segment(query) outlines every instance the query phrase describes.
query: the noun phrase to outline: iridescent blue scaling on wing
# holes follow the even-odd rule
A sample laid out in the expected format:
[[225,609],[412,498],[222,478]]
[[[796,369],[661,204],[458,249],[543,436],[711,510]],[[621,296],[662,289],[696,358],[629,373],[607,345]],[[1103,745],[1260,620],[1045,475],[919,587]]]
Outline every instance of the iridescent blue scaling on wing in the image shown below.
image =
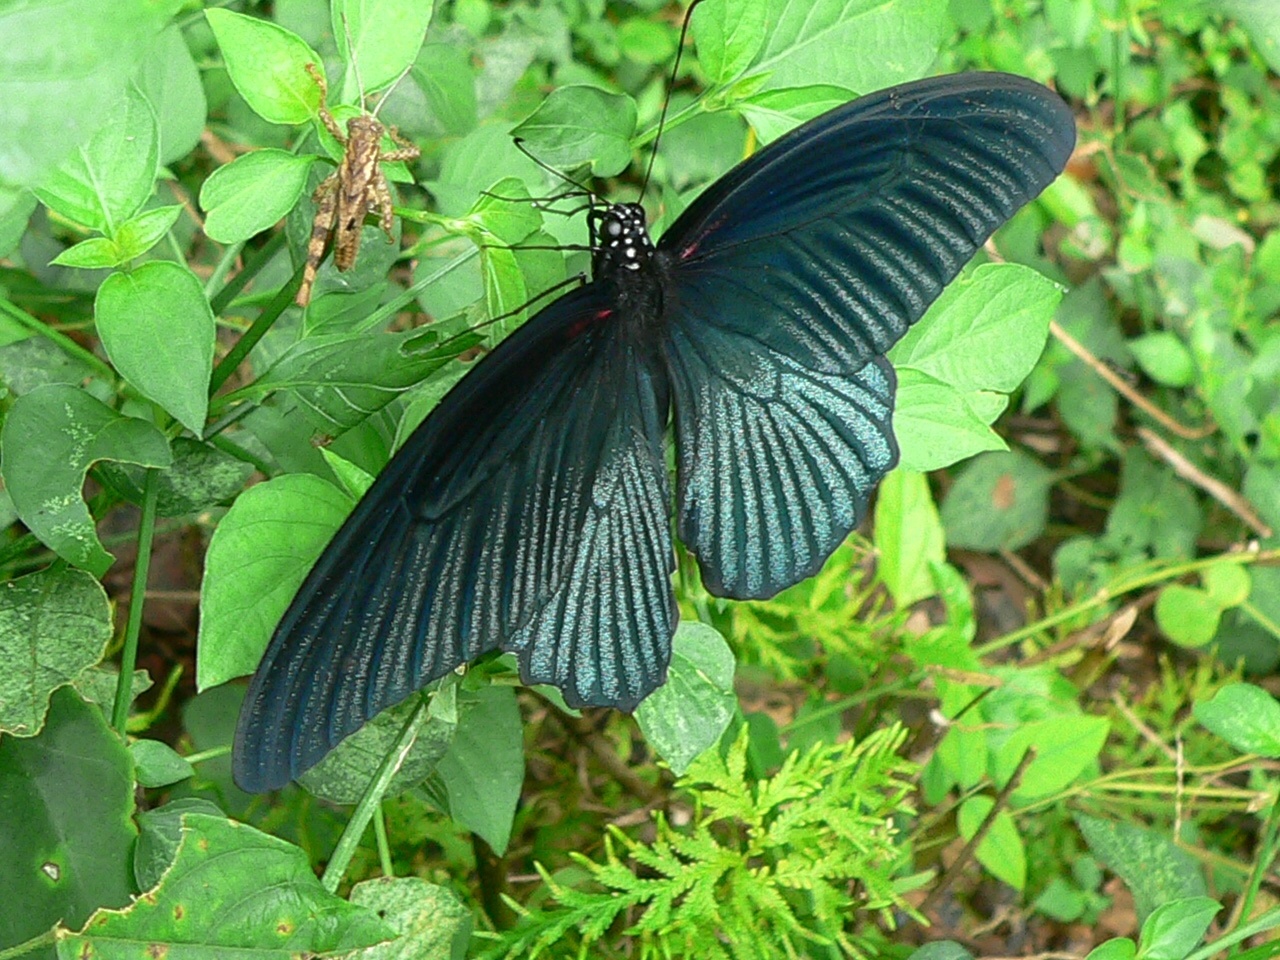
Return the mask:
[[236,781],[253,792],[278,787],[307,769],[375,714],[487,650],[515,652],[524,682],[558,685],[568,703],[632,709],[665,678],[677,614],[671,586],[670,492],[662,440],[673,410],[677,443],[677,530],[698,558],[708,590],[729,597],[768,597],[814,573],[864,516],[871,489],[898,460],[891,425],[895,379],[884,353],[919,317],[991,233],[1060,174],[1075,143],[1075,127],[1065,103],[1039,84],[1003,74],[965,74],[904,84],[837,107],[769,145],[708,187],[653,246],[638,205],[618,204],[595,217],[594,280],[540,310],[451,391],[392,459],[321,556],[280,623],[250,686],[237,728],[234,757]]

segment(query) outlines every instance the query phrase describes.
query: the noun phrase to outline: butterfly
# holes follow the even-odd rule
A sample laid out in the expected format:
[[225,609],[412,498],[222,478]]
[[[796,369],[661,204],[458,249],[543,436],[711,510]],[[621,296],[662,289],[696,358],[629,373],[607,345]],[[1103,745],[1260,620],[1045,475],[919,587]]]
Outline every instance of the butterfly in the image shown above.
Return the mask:
[[678,613],[673,592],[672,493],[664,447],[669,422],[676,439],[675,527],[697,559],[706,589],[724,598],[766,598],[814,574],[863,518],[873,486],[897,463],[898,451],[891,425],[896,377],[885,355],[992,233],[1061,173],[1075,145],[1073,116],[1058,95],[1031,80],[995,73],[970,73],[912,82],[870,94],[821,115],[766,146],[706,188],[653,244],[640,205],[622,202],[591,213],[592,279],[544,307],[482,360],[453,388],[396,453],[315,563],[277,628],[247,692],[235,735],[233,774],[246,791],[275,789],[306,770],[377,713],[489,650],[515,653],[523,683],[556,685],[570,706],[607,706],[629,711],[665,680]]

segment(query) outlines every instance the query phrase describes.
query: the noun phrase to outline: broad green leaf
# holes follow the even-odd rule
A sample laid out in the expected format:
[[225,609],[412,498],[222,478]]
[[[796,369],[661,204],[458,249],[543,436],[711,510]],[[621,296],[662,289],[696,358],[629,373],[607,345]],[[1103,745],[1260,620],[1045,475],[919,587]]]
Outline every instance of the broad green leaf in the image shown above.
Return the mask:
[[200,282],[188,268],[170,261],[152,261],[129,273],[116,273],[104,280],[95,300],[95,323],[104,348],[117,370],[139,391],[158,404],[198,437],[203,433],[208,403],[208,386],[212,370],[216,323]]
[[129,751],[135,765],[139,784],[148,788],[158,788],[176,783],[193,775],[194,769],[190,763],[166,744],[156,740],[140,739],[130,744]]
[[[359,94],[371,94],[398,78],[415,61],[423,44],[433,11],[434,0],[335,0],[331,8],[331,23],[341,57],[347,65],[341,100],[353,103]],[[363,81],[364,89],[360,91],[357,81]]]
[[177,24],[170,24],[153,42],[145,58],[138,80],[140,87],[156,110],[160,140],[159,159],[160,165],[168,165],[190,153],[199,143],[207,117],[207,103],[200,73],[181,29]]
[[1096,857],[1123,880],[1133,895],[1139,916],[1143,921],[1161,904],[1180,899],[1205,897],[1207,892],[1203,871],[1196,859],[1165,837],[1145,828],[1077,813],[1074,817],[1090,849]]
[[694,9],[691,27],[696,44],[698,59],[712,86],[726,84],[742,73],[755,57],[767,35],[767,5],[760,3],[742,3],[737,0],[705,0]]
[[[749,68],[752,74],[768,74],[768,86],[774,88],[829,83],[864,93],[921,76],[930,67],[950,26],[946,0],[769,0],[764,44]],[[727,14],[734,19],[744,12],[749,0],[736,0]]]
[[114,0],[110,3],[84,3],[80,0],[45,0],[7,4],[0,6],[0,37],[11,38],[0,57],[0,126],[0,185],[38,186],[45,176],[110,120],[103,105],[114,104],[124,91],[127,80],[144,60],[153,39],[182,4],[181,0]]
[[272,226],[286,215],[304,191],[312,164],[316,159],[315,155],[295,156],[283,150],[265,149],[245,154],[214,171],[201,188],[199,201],[206,214],[205,231],[208,236],[222,243],[232,243],[247,239]]
[[103,233],[113,240],[118,227],[138,212],[153,192],[158,166],[159,139],[156,118],[151,104],[135,85],[130,84],[106,111],[105,123],[94,136],[76,150],[42,182],[36,193],[48,207],[71,220]]
[[91,237],[63,250],[60,254],[49,261],[50,265],[64,266],[81,269],[108,269],[121,265],[127,258],[121,256],[120,249],[115,242],[104,237]]
[[[1015,822],[1009,810],[1001,810],[995,817],[986,835],[974,851],[977,859],[993,876],[1018,890],[1025,888],[1027,870],[1026,851]],[[961,836],[967,841],[972,839],[994,806],[994,801],[988,796],[973,796],[960,805],[957,824]]]
[[585,85],[570,85],[555,89],[530,116],[511,131],[511,136],[525,141],[528,148],[538,159],[552,166],[568,169],[590,163],[593,176],[606,177],[620,173],[631,161],[630,139],[635,133],[637,115],[635,102],[628,96]]
[[350,895],[351,902],[375,912],[400,936],[396,941],[366,949],[353,960],[465,960],[473,923],[471,911],[446,887],[429,883],[418,877],[404,877],[380,877],[355,884]]
[[326,463],[334,473],[342,487],[353,500],[357,500],[365,494],[374,481],[375,477],[350,461],[337,455],[327,448],[322,448],[320,452]]
[[123,909],[95,913],[82,933],[59,930],[59,958],[138,955],[148,950],[157,955],[200,956],[243,954],[283,960],[305,954],[343,953],[387,940],[395,934],[371,911],[350,903],[324,890],[303,850],[240,823],[203,813],[186,813],[182,819],[182,840],[175,860],[156,888]]
[[416,330],[393,334],[342,333],[308,336],[296,342],[250,387],[241,392],[245,396],[260,396],[275,392],[287,392],[311,413],[317,426],[336,434],[362,421],[445,364],[466,347],[461,341],[436,347],[433,339]]
[[[163,517],[187,516],[230,501],[242,490],[253,470],[251,465],[222,452],[208,443],[181,436],[171,442],[172,466],[157,476],[157,515]],[[101,477],[120,495],[131,502],[141,505],[145,494],[145,472],[140,468],[126,464],[104,464],[99,468]]]
[[1223,13],[1237,20],[1250,36],[1262,56],[1276,73],[1280,73],[1280,11],[1271,0],[1223,0],[1221,7]]
[[1178,336],[1168,331],[1156,331],[1131,340],[1128,345],[1144,372],[1157,382],[1169,387],[1186,387],[1191,385],[1195,378],[1195,365],[1190,351]]
[[914,950],[906,960],[973,960],[972,955],[959,944],[953,941],[944,941],[940,940],[927,943]]
[[930,565],[945,562],[945,535],[925,475],[904,470],[894,470],[879,485],[875,507],[874,540],[878,555],[877,576],[889,591],[897,607],[906,607],[937,592]]
[[991,418],[980,415],[969,402],[970,398],[949,385],[925,373],[906,367],[897,370],[898,385],[893,418],[893,429],[900,445],[899,468],[919,472],[936,470],[980,453],[1007,449],[1004,442],[989,426]]
[[461,136],[476,128],[478,120],[475,68],[465,50],[452,44],[429,43],[424,48],[410,75],[425,97],[424,133],[437,136]]
[[18,245],[26,230],[30,218],[38,203],[35,195],[25,188],[7,187],[0,179],[0,257],[8,257]]
[[351,509],[352,500],[328,482],[309,474],[285,475],[253,486],[239,497],[217,526],[207,550],[202,588],[196,685],[201,691],[254,670],[275,627],[308,570]]
[[70,683],[100,659],[112,635],[111,607],[101,584],[81,570],[49,568],[0,584],[0,664],[7,665],[0,675],[0,733],[31,737],[41,729],[51,693],[58,687]]
[[1133,940],[1128,938],[1113,938],[1103,943],[1089,952],[1085,960],[1134,960],[1137,953],[1137,947]]
[[1110,726],[1107,718],[1066,714],[1020,724],[995,752],[991,762],[991,775],[997,786],[1005,786],[1028,749],[1035,749],[1035,757],[1025,770],[1020,784],[1011,800],[1016,807],[1061,791],[1096,763],[1109,733]]
[[1184,960],[1200,945],[1215,915],[1223,909],[1222,905],[1207,897],[1194,897],[1177,900],[1160,905],[1146,919],[1142,926],[1139,956],[1145,960]]
[[750,123],[762,144],[771,142],[800,124],[846,103],[854,97],[853,92],[845,88],[826,84],[812,86],[766,90],[736,102],[734,106]]
[[[355,804],[360,800],[385,758],[396,747],[407,720],[419,707],[421,694],[416,694],[397,705],[381,712],[342,742],[320,762],[301,775],[297,780],[309,793],[334,803]],[[426,720],[387,789],[386,796],[393,797],[418,785],[432,773],[449,748],[457,729],[456,716],[451,719],[433,714]]]
[[221,818],[227,815],[212,802],[201,798],[185,797],[142,812],[137,817],[139,834],[133,857],[133,869],[138,888],[144,891],[155,888],[174,861],[183,838],[182,815],[190,813],[202,813]]
[[136,832],[132,824],[134,785],[131,776],[131,761],[118,736],[109,729],[101,711],[81,699],[70,687],[54,693],[45,729],[36,738],[0,737],[0,792],[4,813],[0,818],[0,850],[4,850],[4,868],[0,870],[0,944],[12,946],[51,929],[56,924],[81,926],[96,908],[125,906],[133,892],[129,864]]
[[0,346],[0,382],[13,396],[21,396],[39,387],[54,383],[79,385],[96,372],[80,356],[74,356],[49,339],[37,336],[30,336]]
[[499,856],[506,852],[513,821],[524,780],[523,725],[513,688],[486,685],[473,692],[460,692],[458,696],[459,722],[456,733],[446,752],[437,765],[428,792],[443,811],[462,826],[481,836]]
[[1223,609],[1239,606],[1248,599],[1252,589],[1252,580],[1249,572],[1242,563],[1218,563],[1203,570],[1201,577],[1205,589],[1217,605]]
[[22,520],[35,535],[67,561],[101,577],[115,559],[103,549],[81,495],[85,472],[99,460],[123,461],[151,467],[167,467],[172,459],[164,435],[148,422],[117,413],[82,390],[61,383],[40,387],[16,399],[0,432],[0,474]]
[[736,712],[738,703],[733,684],[736,659],[722,635],[711,626],[694,621],[681,621],[672,641],[672,656],[666,682],[641,702],[635,713],[637,722],[649,743],[678,776],[683,775],[697,756],[718,742]]
[[1212,641],[1217,632],[1223,609],[1206,590],[1175,583],[1167,586],[1162,590],[1156,602],[1155,611],[1156,620],[1162,632],[1173,642],[1183,647],[1194,648],[1202,647]]
[[1061,289],[1036,271],[1016,264],[987,264],[947,287],[922,321],[910,329],[889,354],[894,365],[922,371],[964,392],[978,391],[1012,392],[1028,376],[1044,349],[1050,323],[1062,295]]
[[943,502],[941,514],[949,545],[981,551],[1016,550],[1037,538],[1044,529],[1048,515],[1048,495],[1055,476],[1037,460],[1020,451],[985,453],[965,467]]
[[305,70],[306,63],[321,65],[323,60],[297,35],[271,22],[219,8],[205,9],[205,15],[221,49],[231,81],[249,106],[266,121],[279,124],[302,124],[317,115],[321,100],[320,90]]
[[1272,694],[1252,684],[1238,683],[1225,686],[1210,700],[1197,702],[1192,709],[1196,719],[1205,727],[1243,753],[1254,753],[1273,758],[1280,758],[1280,706]]

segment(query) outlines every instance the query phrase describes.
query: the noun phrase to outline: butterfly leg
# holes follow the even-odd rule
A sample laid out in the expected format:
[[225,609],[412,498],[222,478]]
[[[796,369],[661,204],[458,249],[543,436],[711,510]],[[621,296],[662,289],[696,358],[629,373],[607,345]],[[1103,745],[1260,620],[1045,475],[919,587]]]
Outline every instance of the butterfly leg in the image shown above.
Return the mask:
[[304,267],[303,278],[295,299],[296,304],[304,307],[309,303],[312,287],[330,235],[336,219],[338,202],[338,175],[332,174],[318,186],[313,195],[313,201],[317,208],[308,245],[306,262]]

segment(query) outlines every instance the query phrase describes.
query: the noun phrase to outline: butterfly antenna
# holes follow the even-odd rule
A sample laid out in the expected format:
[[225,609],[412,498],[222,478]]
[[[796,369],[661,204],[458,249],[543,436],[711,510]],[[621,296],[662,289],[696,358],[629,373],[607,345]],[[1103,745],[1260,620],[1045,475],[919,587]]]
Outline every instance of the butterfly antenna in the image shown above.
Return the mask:
[[524,138],[514,137],[513,142],[517,149],[539,167],[558,179],[575,188],[582,196],[594,197],[595,193],[591,188],[580,183],[561,171],[541,160],[524,146]]
[[644,178],[639,198],[643,201],[652,173],[671,100],[671,92],[674,88],[694,10],[702,0],[693,0],[686,12],[679,39],[667,95],[664,101]]

